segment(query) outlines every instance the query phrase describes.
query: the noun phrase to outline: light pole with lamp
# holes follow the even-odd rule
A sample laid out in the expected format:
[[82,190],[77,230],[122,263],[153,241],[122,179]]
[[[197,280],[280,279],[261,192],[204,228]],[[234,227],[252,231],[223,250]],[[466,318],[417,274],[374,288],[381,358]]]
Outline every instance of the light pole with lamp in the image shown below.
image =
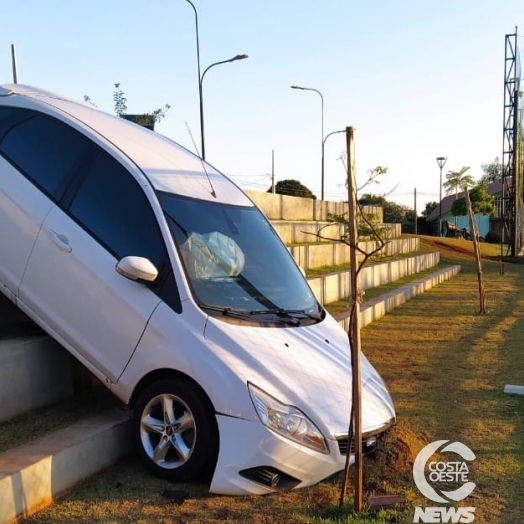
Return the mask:
[[205,69],[201,76],[199,81],[200,103],[200,116],[201,138],[201,151],[202,159],[206,160],[205,159],[205,144],[204,121],[203,98],[203,91],[202,86],[204,77],[207,71],[211,68],[218,65],[249,58],[247,54],[243,54],[241,55],[237,55],[229,59],[217,62],[210,65]]
[[248,58],[248,55],[237,55],[231,59],[215,63],[206,68],[203,74],[201,74],[200,59],[199,38],[198,14],[195,6],[191,0],[186,0],[186,2],[190,4],[194,12],[195,18],[196,41],[197,63],[198,74],[199,96],[200,120],[201,144],[201,156],[205,161],[205,148],[204,125],[203,102],[202,84],[205,73],[213,66],[242,59]]
[[[197,64],[199,87],[200,114],[201,142],[201,146],[202,152],[204,147],[203,127],[202,102],[202,96],[201,73],[200,62],[199,39],[198,14],[195,6],[191,0],[186,0],[191,6],[194,12],[195,18],[196,40]],[[203,155],[203,151],[201,154]]]
[[324,99],[322,93],[316,89],[292,85],[291,88],[296,89],[316,92],[321,98],[321,134],[322,146],[321,169],[321,200],[324,200],[324,154],[323,156],[324,148]]
[[440,168],[440,175],[439,198],[439,224],[438,222],[439,231],[438,236],[442,236],[442,169],[446,163],[447,159],[446,157],[437,157],[436,160]]

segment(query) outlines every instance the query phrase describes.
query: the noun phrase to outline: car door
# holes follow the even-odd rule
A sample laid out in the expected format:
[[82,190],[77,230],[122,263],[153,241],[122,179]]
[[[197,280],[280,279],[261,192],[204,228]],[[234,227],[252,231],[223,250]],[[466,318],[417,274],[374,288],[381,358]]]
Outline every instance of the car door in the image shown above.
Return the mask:
[[89,145],[85,140],[75,140],[64,124],[25,108],[1,106],[0,111],[0,285],[3,292],[12,299],[18,294],[18,289],[31,251],[44,218],[63,193],[73,166],[85,156]]
[[131,255],[147,257],[163,274],[167,257],[164,242],[151,206],[142,189],[130,173],[108,153],[100,150],[90,166],[64,198],[60,207],[53,208],[44,221],[28,263],[20,289],[21,298],[47,325],[70,350],[89,362],[94,369],[112,382],[116,382],[136,347],[152,313],[160,301],[159,296],[144,284],[127,279],[116,272],[115,266],[120,258]]

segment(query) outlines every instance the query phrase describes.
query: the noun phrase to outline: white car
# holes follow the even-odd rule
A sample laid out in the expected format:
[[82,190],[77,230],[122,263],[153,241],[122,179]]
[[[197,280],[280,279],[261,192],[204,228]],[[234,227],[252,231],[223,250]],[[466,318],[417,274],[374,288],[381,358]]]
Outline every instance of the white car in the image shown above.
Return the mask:
[[[351,406],[352,377],[348,335],[316,300],[300,270],[266,218],[235,184],[200,158],[161,135],[67,97],[28,86],[7,85],[0,88],[0,287],[9,299],[67,349],[134,412],[134,431],[140,456],[153,473],[176,482],[211,476],[210,492],[224,494],[262,494],[312,485],[344,468]],[[384,381],[363,357],[363,432],[368,444],[395,421],[394,407]]]

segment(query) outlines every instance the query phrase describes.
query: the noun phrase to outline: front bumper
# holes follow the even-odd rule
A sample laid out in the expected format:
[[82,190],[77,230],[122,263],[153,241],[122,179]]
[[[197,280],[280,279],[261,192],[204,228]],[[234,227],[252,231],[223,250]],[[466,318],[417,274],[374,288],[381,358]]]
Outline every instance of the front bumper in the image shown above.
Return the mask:
[[341,452],[340,442],[333,439],[327,441],[331,453],[324,454],[300,445],[271,431],[258,421],[250,421],[221,415],[217,415],[220,438],[220,450],[209,492],[225,495],[260,495],[267,494],[280,490],[286,490],[311,486],[344,469],[347,456]]

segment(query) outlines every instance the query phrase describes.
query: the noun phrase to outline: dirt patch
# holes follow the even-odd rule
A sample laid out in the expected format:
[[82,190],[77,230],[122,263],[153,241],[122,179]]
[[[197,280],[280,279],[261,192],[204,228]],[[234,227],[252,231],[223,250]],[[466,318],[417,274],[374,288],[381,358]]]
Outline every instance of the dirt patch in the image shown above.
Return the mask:
[[405,422],[399,422],[393,427],[380,439],[374,452],[364,460],[364,481],[366,490],[371,492],[387,494],[398,490],[398,486],[409,486],[413,484],[413,464],[419,452],[427,443],[410,429]]
[[[440,251],[444,256],[447,252],[449,254],[464,255],[470,257],[474,257],[473,246],[473,242],[464,240],[457,241],[453,239],[448,239],[437,237],[425,237],[424,240],[425,244],[432,249]],[[481,249],[481,258],[483,259],[497,261],[501,260],[501,256],[499,254],[495,255],[482,253],[482,247]],[[516,257],[512,258],[506,256],[503,260],[510,262],[519,262]],[[523,259],[520,263],[524,263]]]
[[441,251],[445,251],[467,255],[472,255],[472,244],[467,246],[462,246],[454,245],[442,242],[437,240],[434,243],[435,248]]

